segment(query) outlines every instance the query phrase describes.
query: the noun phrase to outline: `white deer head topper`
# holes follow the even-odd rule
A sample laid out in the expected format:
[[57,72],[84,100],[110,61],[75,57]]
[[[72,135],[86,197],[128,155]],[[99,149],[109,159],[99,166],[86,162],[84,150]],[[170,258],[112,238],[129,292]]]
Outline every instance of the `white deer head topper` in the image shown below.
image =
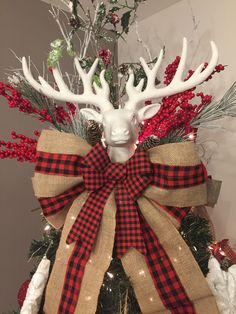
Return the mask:
[[89,104],[100,108],[100,113],[92,108],[84,108],[79,111],[84,114],[87,119],[91,119],[103,124],[105,139],[108,146],[108,150],[110,158],[113,162],[123,162],[129,159],[133,154],[135,150],[135,145],[138,135],[140,121],[141,122],[154,116],[160,108],[160,104],[153,104],[144,106],[144,101],[152,99],[176,94],[192,88],[206,80],[212,73],[218,61],[218,50],[214,42],[211,41],[212,56],[207,67],[203,71],[204,63],[199,66],[188,80],[183,80],[183,76],[187,55],[187,41],[184,37],[182,52],[180,62],[174,78],[168,86],[156,88],[155,83],[157,72],[161,64],[163,57],[163,50],[161,50],[158,59],[151,70],[144,59],[140,58],[141,63],[147,77],[147,86],[143,91],[144,81],[142,78],[136,87],[134,84],[134,75],[131,70],[126,86],[126,90],[128,97],[128,101],[126,101],[124,107],[120,109],[115,109],[109,99],[109,86],[104,77],[105,69],[100,73],[101,88],[94,82],[92,86],[92,79],[98,63],[98,59],[96,59],[88,73],[83,70],[77,58],[74,60],[76,68],[81,78],[84,90],[82,94],[75,94],[71,92],[64,81],[58,68],[56,67],[52,70],[55,81],[58,87],[58,91],[53,88],[40,76],[38,77],[39,83],[34,79],[29,68],[25,57],[22,58],[22,66],[25,77],[31,86],[39,92],[50,98],[61,101],[66,101],[79,104]]

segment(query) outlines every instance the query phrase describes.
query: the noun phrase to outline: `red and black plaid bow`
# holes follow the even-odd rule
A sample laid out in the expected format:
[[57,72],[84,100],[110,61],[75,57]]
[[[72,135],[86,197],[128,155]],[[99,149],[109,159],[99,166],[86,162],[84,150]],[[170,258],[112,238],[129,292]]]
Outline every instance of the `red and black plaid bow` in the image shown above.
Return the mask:
[[[115,248],[118,257],[122,257],[129,248],[133,247],[144,255],[158,293],[166,307],[174,314],[194,313],[194,309],[165,251],[159,242],[155,234],[145,220],[139,210],[137,200],[150,184],[167,189],[172,189],[188,187],[203,183],[206,179],[206,173],[203,165],[189,166],[173,166],[150,163],[147,151],[136,152],[132,158],[123,164],[111,162],[106,152],[101,145],[97,144],[84,158],[79,156],[38,152],[38,160],[36,171],[42,173],[73,176],[83,176],[84,182],[55,197],[39,199],[45,216],[49,216],[61,210],[85,190],[90,192],[88,199],[83,206],[70,231],[67,238],[68,245],[75,241],[75,247],[69,261],[60,303],[58,313],[74,313],[78,298],[85,267],[95,243],[105,204],[110,194],[114,189],[117,208],[116,217]],[[178,219],[183,218],[187,212],[186,207],[182,212],[180,208],[167,208]]]

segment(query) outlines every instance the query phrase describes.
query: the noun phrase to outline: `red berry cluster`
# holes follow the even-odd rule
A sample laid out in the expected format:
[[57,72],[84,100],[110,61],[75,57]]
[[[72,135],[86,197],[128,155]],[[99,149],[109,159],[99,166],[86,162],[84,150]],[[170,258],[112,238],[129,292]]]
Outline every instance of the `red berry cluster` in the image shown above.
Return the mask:
[[108,66],[111,60],[111,56],[112,54],[110,50],[105,48],[101,48],[99,51],[99,56],[102,60],[105,66]]
[[[12,131],[11,136],[13,140],[13,142],[7,141],[0,140],[0,159],[7,159],[5,158],[13,159],[17,159],[17,161],[23,162],[27,161],[28,162],[36,162],[36,153],[37,139],[33,138],[30,138],[22,134],[18,134],[14,131]],[[33,133],[38,137],[40,134],[37,130]],[[17,141],[18,139],[18,142],[14,142],[15,141]]]
[[[218,73],[224,70],[225,68],[225,66],[221,64],[220,64],[216,65],[216,66],[213,72],[212,73],[206,80],[207,81],[211,79],[215,73]],[[208,63],[205,63],[204,66],[204,70],[208,65]]]
[[[7,99],[10,108],[17,108],[21,112],[36,116],[42,123],[46,121],[50,123],[54,124],[53,115],[55,118],[57,123],[67,124],[71,124],[71,116],[75,116],[76,106],[72,103],[66,103],[67,110],[62,106],[54,105],[50,114],[46,108],[37,109],[28,99],[23,98],[19,91],[11,85],[0,82],[0,94]],[[44,95],[40,97],[46,98]]]
[[[195,93],[196,87],[191,89],[184,92],[173,95],[174,96],[164,97],[161,102],[161,107],[158,113],[152,118],[144,122],[139,138],[140,143],[141,142],[150,135],[154,135],[160,138],[165,138],[169,135],[174,131],[182,128],[185,135],[192,133],[196,135],[197,129],[191,128],[191,122],[198,114],[204,105],[205,106],[212,102],[212,96],[205,94],[202,92]],[[178,55],[173,62],[166,67],[164,79],[164,84],[169,85],[173,78],[175,74],[178,67],[180,61],[180,57]],[[217,72],[221,72],[226,68],[220,64],[215,67],[214,73],[206,80],[208,80]],[[186,79],[188,79],[195,71],[189,70]],[[204,68],[209,64],[205,63]],[[197,100],[197,104],[192,103]]]
[[164,79],[164,83],[165,85],[169,85],[173,78],[177,70],[180,60],[180,56],[176,56],[175,60],[167,66],[164,73],[165,73]]
[[75,115],[76,107],[75,105],[71,103],[67,103],[66,105],[68,110],[66,111],[64,107],[63,106],[55,105],[55,115],[56,121],[60,124],[71,124],[71,117]]
[[54,121],[53,120],[49,113],[47,109],[44,108],[42,109],[35,108],[28,99],[23,98],[19,91],[9,84],[7,84],[0,82],[0,95],[6,98],[8,102],[9,107],[12,108],[18,108],[19,111],[24,113],[36,115],[40,121],[44,122],[45,121],[52,123]]

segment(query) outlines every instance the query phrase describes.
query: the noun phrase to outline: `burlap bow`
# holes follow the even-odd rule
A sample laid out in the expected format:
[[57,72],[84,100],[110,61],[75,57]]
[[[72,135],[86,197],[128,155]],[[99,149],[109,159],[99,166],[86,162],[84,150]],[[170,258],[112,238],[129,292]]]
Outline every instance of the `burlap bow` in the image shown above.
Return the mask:
[[[166,196],[155,198],[155,194],[159,194],[163,192],[172,191],[172,198],[163,204],[173,205],[177,203],[173,196],[179,190],[183,192],[178,195],[183,195],[186,188],[191,195],[190,189],[197,187],[202,187],[207,178],[204,166],[200,163],[175,165],[166,163],[150,162],[149,157],[150,153],[144,152],[137,152],[128,162],[123,164],[111,163],[105,150],[99,144],[92,148],[89,153],[82,156],[71,154],[70,142],[71,136],[67,136],[69,153],[62,153],[61,149],[53,151],[52,147],[47,147],[47,143],[55,136],[60,136],[57,132],[53,134],[47,131],[41,137],[38,147],[38,160],[34,182],[36,193],[39,186],[35,181],[39,182],[44,174],[47,181],[51,174],[58,180],[58,176],[75,177],[84,177],[78,184],[72,184],[68,189],[49,197],[39,198],[43,211],[46,216],[56,215],[62,211],[86,189],[89,193],[87,199],[82,205],[74,222],[67,233],[66,240],[67,244],[75,244],[70,254],[58,309],[58,313],[94,313],[87,308],[87,312],[82,312],[80,302],[83,297],[83,285],[89,265],[88,260],[96,249],[95,242],[99,237],[98,231],[101,223],[107,216],[103,217],[103,210],[106,214],[106,207],[114,190],[117,210],[116,215],[115,248],[129,276],[129,267],[126,263],[127,257],[135,251],[144,256],[145,262],[156,291],[167,313],[195,313],[196,307],[190,299],[189,294],[173,264],[161,241],[147,214],[138,205],[137,200],[142,201],[141,195],[145,193],[152,199],[161,203]],[[180,222],[188,212],[189,208],[181,208],[166,206],[158,207]],[[196,205],[196,195],[188,204],[183,200],[184,205]],[[217,313],[216,305],[212,302],[215,311],[211,313]],[[144,309],[145,314],[145,307],[141,302],[140,306]],[[155,190],[150,193],[153,185]]]

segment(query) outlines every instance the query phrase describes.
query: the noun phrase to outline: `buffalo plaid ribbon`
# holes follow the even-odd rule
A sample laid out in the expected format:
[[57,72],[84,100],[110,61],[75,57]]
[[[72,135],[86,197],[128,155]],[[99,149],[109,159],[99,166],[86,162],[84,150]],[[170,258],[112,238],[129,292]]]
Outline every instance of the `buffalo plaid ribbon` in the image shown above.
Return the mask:
[[[121,258],[129,248],[134,247],[145,256],[148,267],[158,293],[167,309],[174,314],[194,313],[194,308],[185,291],[168,257],[158,239],[140,212],[137,201],[147,187],[151,184],[164,189],[173,189],[189,187],[200,184],[207,180],[207,176],[204,166],[200,164],[195,166],[174,166],[150,163],[147,151],[137,151],[132,158],[125,163],[112,163],[103,147],[97,143],[85,157],[63,154],[38,152],[36,171],[43,174],[70,176],[83,176],[83,182],[54,197],[43,198],[39,199],[44,215],[49,216],[60,211],[67,205],[71,204],[75,198],[85,190],[90,192],[88,197],[73,225],[66,240],[67,244],[75,243],[74,249],[69,260],[59,307],[58,314],[74,313],[78,298],[85,267],[95,243],[105,204],[110,194],[114,190],[117,208],[116,217],[115,246],[117,255]],[[180,221],[187,213],[187,208],[182,209],[171,207],[163,207]]]

